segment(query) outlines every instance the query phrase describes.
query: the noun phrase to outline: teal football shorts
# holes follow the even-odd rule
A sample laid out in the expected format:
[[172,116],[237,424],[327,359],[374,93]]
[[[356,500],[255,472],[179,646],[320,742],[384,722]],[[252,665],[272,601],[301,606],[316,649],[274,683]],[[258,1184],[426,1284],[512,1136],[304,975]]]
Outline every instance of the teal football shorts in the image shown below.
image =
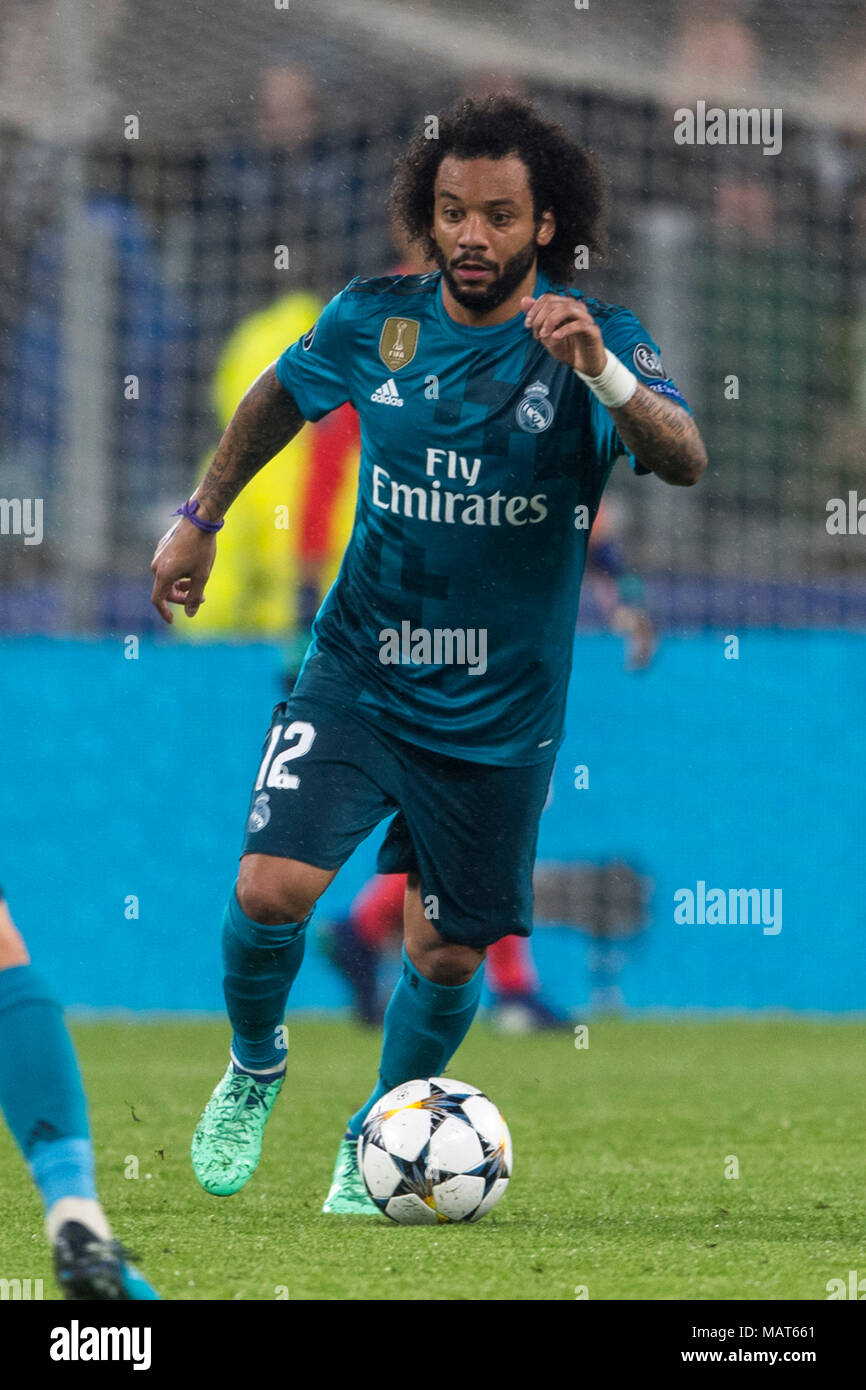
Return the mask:
[[338,868],[385,817],[393,816],[377,859],[379,873],[417,873],[426,915],[445,940],[482,949],[508,934],[528,936],[532,929],[532,877],[540,816],[544,806],[555,755],[543,763],[513,767],[484,764],[455,758],[405,741],[353,709],[294,694],[274,708],[252,794],[241,855],[257,853],[294,859],[324,869]]

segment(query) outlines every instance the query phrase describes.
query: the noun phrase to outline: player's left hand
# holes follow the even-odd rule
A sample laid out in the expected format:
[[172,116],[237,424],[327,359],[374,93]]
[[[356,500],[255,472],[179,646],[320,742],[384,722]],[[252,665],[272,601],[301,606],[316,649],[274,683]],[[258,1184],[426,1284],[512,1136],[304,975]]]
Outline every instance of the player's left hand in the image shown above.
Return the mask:
[[520,300],[520,307],[525,313],[525,325],[557,360],[589,376],[599,376],[607,363],[601,331],[583,302],[570,296],[546,293],[536,299],[528,295]]

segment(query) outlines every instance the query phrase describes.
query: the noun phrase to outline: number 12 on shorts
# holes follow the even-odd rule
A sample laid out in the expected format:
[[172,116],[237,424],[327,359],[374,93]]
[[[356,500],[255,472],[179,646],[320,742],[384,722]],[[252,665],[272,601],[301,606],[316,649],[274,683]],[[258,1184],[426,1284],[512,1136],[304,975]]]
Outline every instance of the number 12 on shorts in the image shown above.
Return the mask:
[[[298,776],[287,771],[286,764],[294,759],[300,758],[310,750],[316,736],[315,728],[307,721],[294,721],[284,728],[280,724],[273,727],[265,754],[261,763],[254,790],[261,791],[265,786],[275,789],[297,789],[300,781]],[[284,741],[298,740],[295,744],[274,757],[275,751],[281,735]]]

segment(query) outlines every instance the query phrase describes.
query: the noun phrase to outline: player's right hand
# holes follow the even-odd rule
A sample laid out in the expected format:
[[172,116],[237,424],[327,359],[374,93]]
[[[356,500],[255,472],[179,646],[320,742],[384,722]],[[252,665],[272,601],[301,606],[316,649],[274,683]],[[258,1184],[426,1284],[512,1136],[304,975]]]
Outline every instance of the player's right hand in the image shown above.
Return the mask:
[[165,622],[171,625],[174,616],[168,604],[183,604],[187,616],[193,618],[204,601],[204,589],[215,559],[216,549],[216,535],[201,530],[184,518],[180,518],[158,543],[151,566],[155,579],[151,597],[151,601]]

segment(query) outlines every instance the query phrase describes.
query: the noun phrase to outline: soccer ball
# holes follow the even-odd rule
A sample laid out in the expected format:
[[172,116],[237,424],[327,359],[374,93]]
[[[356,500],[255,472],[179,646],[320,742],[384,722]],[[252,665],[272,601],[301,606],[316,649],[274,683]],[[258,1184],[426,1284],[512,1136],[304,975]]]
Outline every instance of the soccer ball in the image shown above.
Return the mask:
[[478,1220],[496,1205],[507,1188],[512,1169],[512,1144],[508,1128],[498,1108],[477,1088],[452,1079],[434,1078],[404,1082],[379,1100],[365,1119],[358,1147],[359,1168],[370,1197],[385,1214],[399,1224],[436,1224]]

